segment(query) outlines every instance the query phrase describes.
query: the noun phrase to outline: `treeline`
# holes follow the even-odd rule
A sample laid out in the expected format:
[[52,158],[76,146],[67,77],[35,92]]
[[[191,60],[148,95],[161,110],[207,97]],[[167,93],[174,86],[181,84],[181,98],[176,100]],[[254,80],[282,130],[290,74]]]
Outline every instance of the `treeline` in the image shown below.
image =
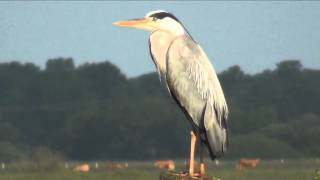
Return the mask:
[[[115,66],[107,61],[99,63],[88,63],[75,67],[72,58],[58,58],[48,60],[44,69],[30,63],[21,64],[17,62],[0,63],[0,160],[4,161],[28,159],[32,153],[44,148],[62,155],[66,158],[78,160],[127,159],[182,158],[187,157],[189,142],[189,124],[161,84],[156,73],[147,74],[134,78],[128,78]],[[298,60],[287,60],[279,63],[274,70],[266,70],[260,73],[252,75],[244,73],[239,66],[234,66],[220,73],[219,77],[223,87],[230,110],[230,125],[231,131],[230,150],[226,158],[250,157],[273,158],[296,158],[320,156],[320,70],[304,68]]]

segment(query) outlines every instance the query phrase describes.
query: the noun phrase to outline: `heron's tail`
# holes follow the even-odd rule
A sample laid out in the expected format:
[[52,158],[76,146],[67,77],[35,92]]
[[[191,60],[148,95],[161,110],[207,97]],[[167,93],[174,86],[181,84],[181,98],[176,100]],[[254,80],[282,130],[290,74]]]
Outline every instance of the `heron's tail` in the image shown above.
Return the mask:
[[218,157],[221,157],[227,150],[229,142],[228,141],[228,132],[226,127],[221,127],[219,124],[215,123],[210,129],[206,130],[206,144],[208,148],[209,153],[212,160],[213,160]]

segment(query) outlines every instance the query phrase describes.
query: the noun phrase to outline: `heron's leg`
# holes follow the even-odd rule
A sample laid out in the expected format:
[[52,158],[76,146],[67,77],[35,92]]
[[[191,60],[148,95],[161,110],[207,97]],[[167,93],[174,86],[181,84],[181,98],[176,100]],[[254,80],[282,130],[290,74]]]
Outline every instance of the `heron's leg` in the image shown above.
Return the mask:
[[205,149],[205,145],[202,141],[201,143],[201,147],[200,162],[200,176],[204,176],[205,174],[205,165],[204,161]]
[[191,140],[190,155],[189,170],[189,175],[192,176],[194,175],[194,159],[195,149],[196,141],[196,137],[195,133],[191,130]]

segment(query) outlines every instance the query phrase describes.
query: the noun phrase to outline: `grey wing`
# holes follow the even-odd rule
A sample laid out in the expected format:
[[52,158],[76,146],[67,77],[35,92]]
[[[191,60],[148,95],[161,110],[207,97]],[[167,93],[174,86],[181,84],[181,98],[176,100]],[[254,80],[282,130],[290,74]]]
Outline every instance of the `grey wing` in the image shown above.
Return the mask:
[[205,140],[212,158],[219,156],[226,150],[228,142],[227,135],[227,122],[228,110],[223,92],[217,76],[212,65],[200,46],[187,36],[182,36],[173,41],[167,53],[167,60],[166,65],[167,71],[166,75],[167,83],[171,93],[181,107],[188,115],[193,122],[201,131],[205,133]]

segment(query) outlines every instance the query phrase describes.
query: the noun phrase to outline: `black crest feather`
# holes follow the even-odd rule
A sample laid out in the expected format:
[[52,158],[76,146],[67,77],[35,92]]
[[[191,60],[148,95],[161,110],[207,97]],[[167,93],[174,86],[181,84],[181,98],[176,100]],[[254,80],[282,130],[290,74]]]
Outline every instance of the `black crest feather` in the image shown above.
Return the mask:
[[150,15],[150,17],[154,17],[158,19],[162,19],[166,17],[169,17],[179,22],[180,22],[173,14],[166,12],[160,12]]

